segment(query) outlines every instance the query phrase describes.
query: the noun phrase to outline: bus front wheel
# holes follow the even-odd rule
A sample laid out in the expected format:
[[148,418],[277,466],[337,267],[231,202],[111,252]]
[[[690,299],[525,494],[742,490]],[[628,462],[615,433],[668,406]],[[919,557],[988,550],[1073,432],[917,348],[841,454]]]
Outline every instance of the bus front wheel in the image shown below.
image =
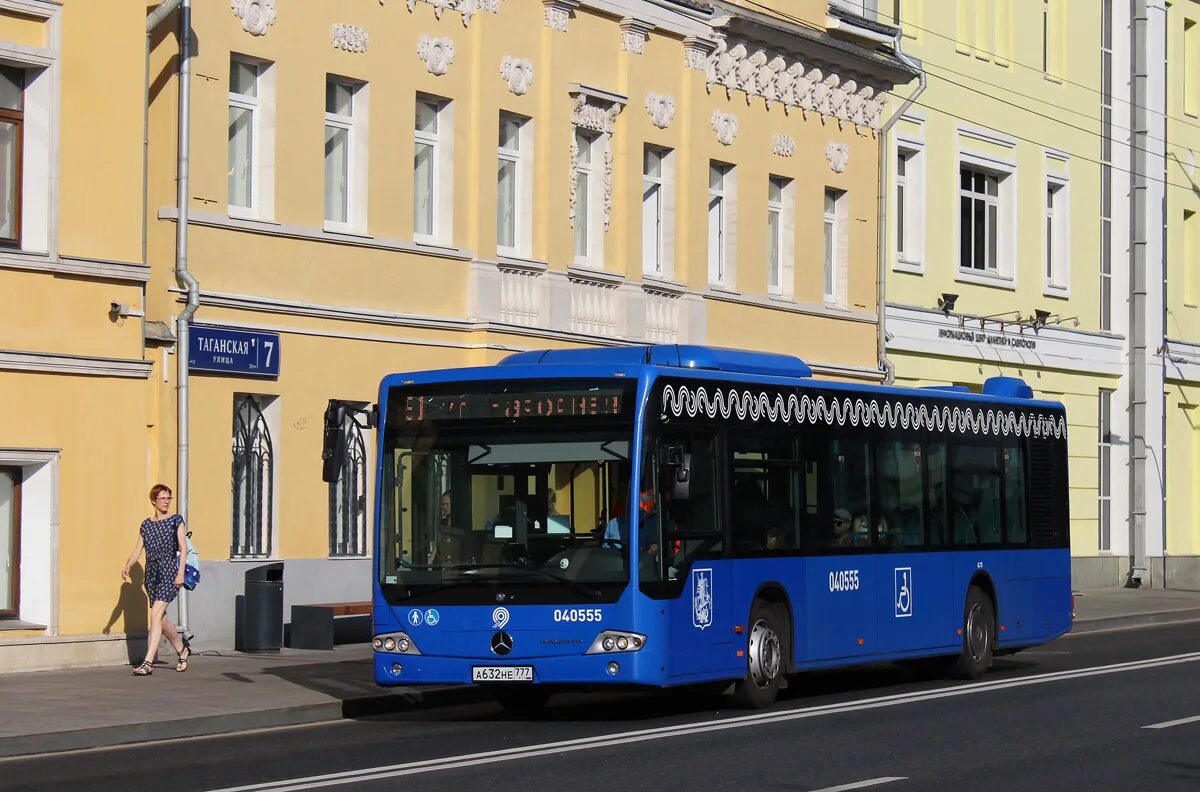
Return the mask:
[[734,694],[736,703],[743,708],[758,709],[770,706],[777,698],[785,668],[784,639],[789,633],[782,608],[774,607],[762,600],[756,600],[752,608],[749,622],[747,652],[747,671],[745,677],[736,683]]
[[992,664],[994,646],[995,624],[994,607],[989,597],[979,587],[971,586],[968,591],[964,610],[963,647],[955,666],[955,676],[978,681]]

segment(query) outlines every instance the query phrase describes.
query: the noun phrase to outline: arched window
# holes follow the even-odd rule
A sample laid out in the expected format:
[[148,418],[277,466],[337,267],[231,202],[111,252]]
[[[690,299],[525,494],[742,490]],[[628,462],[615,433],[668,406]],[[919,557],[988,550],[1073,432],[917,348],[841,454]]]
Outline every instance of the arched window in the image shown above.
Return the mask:
[[273,500],[273,446],[269,426],[263,413],[264,397],[248,394],[236,394],[234,402],[233,435],[232,498],[233,503],[231,557],[271,556],[272,550]]
[[336,458],[341,460],[337,480],[329,483],[329,544],[331,556],[361,556],[367,553],[366,533],[367,529],[367,450],[358,413],[349,408],[345,413],[339,439],[343,447]]

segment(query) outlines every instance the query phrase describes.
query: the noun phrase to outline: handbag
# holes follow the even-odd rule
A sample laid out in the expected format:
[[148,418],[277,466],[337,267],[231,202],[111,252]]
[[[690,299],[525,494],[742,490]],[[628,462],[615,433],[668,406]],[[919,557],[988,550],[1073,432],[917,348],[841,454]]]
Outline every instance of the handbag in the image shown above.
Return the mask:
[[199,557],[191,541],[190,534],[185,537],[187,552],[185,560],[184,581],[184,587],[190,591],[195,589],[199,583],[201,576],[199,566],[200,562]]

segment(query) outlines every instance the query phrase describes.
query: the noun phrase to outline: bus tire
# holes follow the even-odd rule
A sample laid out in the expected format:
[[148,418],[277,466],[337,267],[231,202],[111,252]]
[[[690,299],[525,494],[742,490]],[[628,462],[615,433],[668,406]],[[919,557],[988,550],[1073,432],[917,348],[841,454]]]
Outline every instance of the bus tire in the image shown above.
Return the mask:
[[544,708],[551,696],[551,692],[543,686],[520,685],[512,687],[504,686],[498,687],[492,692],[497,703],[504,709],[512,712],[529,714],[537,712]]
[[755,600],[751,610],[747,635],[747,674],[735,684],[734,695],[735,702],[738,706],[749,709],[760,709],[770,706],[777,698],[785,670],[783,643],[789,633],[785,616],[780,608],[775,608],[762,600]]
[[978,586],[971,586],[968,591],[964,609],[963,636],[963,647],[954,668],[955,675],[964,679],[979,680],[991,665],[994,651],[995,622],[994,607],[989,597]]

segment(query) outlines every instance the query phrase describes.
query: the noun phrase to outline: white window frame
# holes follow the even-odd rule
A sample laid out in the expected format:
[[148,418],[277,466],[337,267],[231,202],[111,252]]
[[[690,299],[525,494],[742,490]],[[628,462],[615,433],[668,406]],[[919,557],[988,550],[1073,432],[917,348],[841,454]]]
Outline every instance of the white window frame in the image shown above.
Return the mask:
[[[844,190],[825,186],[822,195],[823,223],[822,283],[823,297],[827,304],[842,305],[846,304],[846,281],[848,274],[848,193]],[[826,200],[832,194],[833,210],[831,211],[825,206]]]
[[[1016,216],[1017,172],[1015,164],[992,157],[961,151],[958,162],[953,174],[956,200],[954,207],[954,239],[955,281],[975,283],[1012,289],[1016,287],[1015,255],[1016,245]],[[996,199],[997,213],[997,260],[995,270],[966,268],[961,265],[961,199],[966,193],[961,186],[961,172],[963,168],[995,177],[999,181]]]
[[430,145],[434,151],[433,197],[432,228],[429,233],[418,233],[416,229],[416,187],[414,166],[413,187],[414,213],[413,239],[416,243],[444,246],[452,245],[453,233],[453,102],[448,98],[422,93],[416,96],[416,103],[424,102],[436,107],[436,133],[419,132],[415,128],[415,104],[414,109],[414,159],[416,144]]
[[[896,147],[893,167],[895,190],[892,229],[894,236],[894,269],[919,273],[924,271],[923,265],[925,242],[925,167],[924,144],[909,140],[902,140]],[[904,175],[900,176],[900,162],[904,159]],[[901,187],[904,195],[903,207],[899,197]],[[902,234],[899,226],[903,222]]]
[[533,189],[533,155],[534,147],[532,118],[501,110],[498,123],[508,120],[515,121],[518,126],[517,148],[497,147],[497,159],[515,163],[516,184],[514,189],[513,226],[514,244],[510,246],[499,244],[500,193],[497,180],[497,249],[499,255],[526,257],[531,256]]
[[256,95],[252,97],[244,94],[233,93],[231,83],[228,95],[228,105],[252,112],[251,131],[251,197],[249,207],[227,203],[228,216],[249,219],[272,219],[274,214],[274,193],[275,73],[272,62],[236,53],[231,53],[230,66],[237,62],[253,67],[256,71],[255,82]]
[[[672,279],[674,275],[674,222],[675,214],[674,181],[675,158],[673,149],[652,144],[646,144],[643,153],[642,206],[642,256],[643,274],[664,279]],[[656,178],[646,173],[645,161],[646,153],[652,150],[659,156],[659,174]],[[655,193],[650,197],[652,186]]]
[[48,50],[0,43],[0,55],[5,65],[24,71],[22,138],[20,144],[21,163],[19,236],[15,248],[21,251],[58,255],[59,195],[58,187],[60,171],[58,152],[61,128],[61,74],[59,42],[62,34],[61,9],[48,3],[39,3],[21,10],[34,18],[45,21],[48,42],[55,42]]
[[[708,236],[708,285],[731,290],[736,288],[737,178],[737,169],[735,165],[710,159],[707,177],[708,189],[707,219]],[[711,182],[711,175],[714,168],[722,169],[721,184],[714,188]]]
[[[573,147],[576,153],[574,160],[576,191],[574,230],[572,239],[573,261],[576,266],[597,269],[604,269],[604,227],[602,218],[603,202],[604,158],[609,146],[608,135],[572,125],[571,131]],[[586,187],[580,191],[578,185],[580,176],[588,177]],[[579,235],[584,232],[584,249],[579,250]],[[586,212],[579,212],[581,195],[586,204]],[[585,147],[580,141],[586,141],[587,163],[581,156]]]
[[347,154],[346,221],[324,220],[325,231],[345,233],[361,233],[365,225],[367,213],[367,184],[368,84],[331,74],[326,74],[326,81],[339,83],[352,89],[352,100],[351,115],[347,116],[325,112],[325,127],[335,127],[347,130]]
[[[1049,174],[1045,183],[1043,205],[1044,220],[1042,224],[1042,266],[1044,294],[1065,297],[1070,294],[1070,261],[1071,239],[1069,182],[1065,177]],[[1051,260],[1046,260],[1048,254]]]
[[1102,553],[1110,553],[1112,549],[1112,483],[1113,461],[1112,424],[1112,401],[1115,391],[1110,389],[1099,389],[1097,405],[1098,411],[1098,438],[1097,459],[1098,471],[1097,496],[1098,550]]
[[[788,298],[794,295],[794,268],[795,210],[794,199],[795,183],[793,179],[769,173],[768,179],[767,212],[768,217],[767,228],[768,232],[767,247],[767,294]],[[771,262],[770,218],[773,215],[777,216],[775,248],[778,252],[778,260]],[[777,201],[771,199],[771,188],[777,182],[779,186],[780,197]],[[772,275],[775,276],[776,283],[771,285]]]

